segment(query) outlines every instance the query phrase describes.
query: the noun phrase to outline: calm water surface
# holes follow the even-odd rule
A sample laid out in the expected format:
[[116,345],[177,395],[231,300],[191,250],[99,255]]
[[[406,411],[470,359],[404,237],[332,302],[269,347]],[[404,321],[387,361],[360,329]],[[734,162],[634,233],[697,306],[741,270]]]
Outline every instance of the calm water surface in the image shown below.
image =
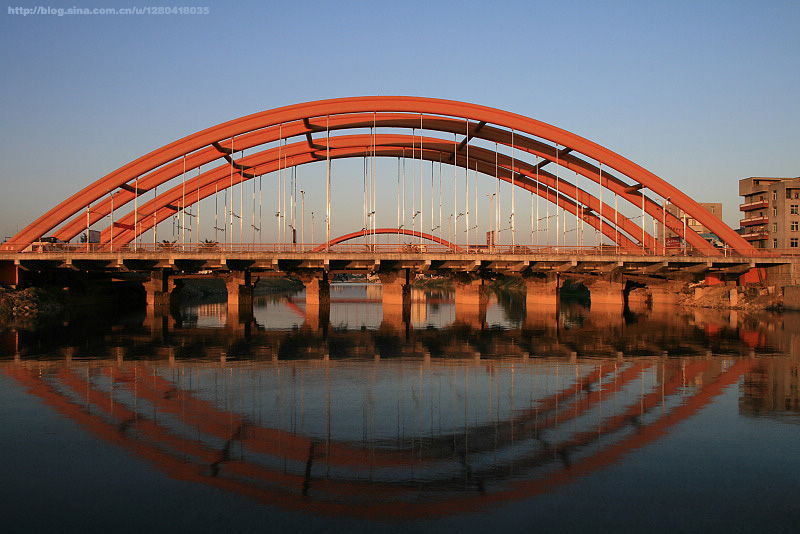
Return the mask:
[[567,304],[553,310],[527,310],[514,298],[492,297],[485,312],[456,311],[451,294],[416,292],[408,320],[383,312],[379,285],[333,285],[329,324],[306,308],[303,295],[257,297],[252,321],[228,312],[224,301],[185,305],[168,317],[90,317],[32,329],[7,329],[0,333],[0,527],[5,532],[63,531],[178,532],[218,529],[278,532],[529,532],[533,531],[674,532],[796,532],[800,519],[800,409],[799,402],[800,316],[675,309],[602,310]]

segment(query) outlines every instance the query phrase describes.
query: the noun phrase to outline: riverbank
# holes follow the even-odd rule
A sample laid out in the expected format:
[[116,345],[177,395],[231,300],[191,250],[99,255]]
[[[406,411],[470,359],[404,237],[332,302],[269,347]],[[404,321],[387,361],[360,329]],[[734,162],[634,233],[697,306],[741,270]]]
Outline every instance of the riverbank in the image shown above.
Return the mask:
[[141,284],[122,282],[99,282],[95,284],[72,288],[51,286],[43,287],[32,287],[19,290],[0,288],[0,327],[28,327],[55,320],[67,315],[73,317],[97,317],[99,313],[106,317],[145,305],[145,294]]
[[[144,290],[139,283],[99,283],[79,288],[43,287],[34,287],[18,290],[0,288],[0,324],[26,322],[34,322],[58,316],[66,312],[84,309],[132,308],[144,304]],[[223,281],[216,279],[208,280],[188,279],[181,288],[179,294],[180,300],[191,300],[211,296],[224,296],[227,290]],[[255,288],[255,294],[270,294],[301,291],[304,285],[298,281],[281,277],[261,278]]]
[[708,286],[702,283],[695,285],[689,285],[681,295],[677,303],[682,306],[687,307],[717,308],[722,309],[783,311],[784,301],[782,293],[773,287],[744,287],[720,285]]
[[8,320],[14,318],[32,319],[42,316],[50,316],[62,313],[66,307],[66,298],[63,291],[43,288],[27,288],[22,290],[0,289],[0,320]]

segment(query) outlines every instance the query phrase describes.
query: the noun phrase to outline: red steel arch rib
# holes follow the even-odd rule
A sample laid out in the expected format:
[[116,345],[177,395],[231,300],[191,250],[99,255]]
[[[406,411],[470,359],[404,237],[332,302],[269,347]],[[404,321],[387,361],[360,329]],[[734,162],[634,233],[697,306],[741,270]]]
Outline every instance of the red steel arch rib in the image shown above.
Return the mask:
[[[361,128],[379,125],[407,128],[424,121],[425,130],[452,131],[462,120],[464,144],[475,137],[510,144],[509,137],[514,136],[514,147],[554,162],[557,151],[560,165],[600,182],[598,167],[575,155],[580,154],[599,163],[603,170],[601,186],[615,192],[636,205],[644,205],[644,211],[659,221],[662,217],[661,208],[641,191],[645,187],[672,203],[713,232],[736,252],[745,255],[755,255],[755,249],[734,231],[684,193],[654,174],[618,154],[584,138],[546,123],[517,114],[489,107],[449,100],[401,96],[373,96],[324,100],[282,107],[235,119],[188,136],[147,154],[107,175],[70,197],[35,220],[2,247],[6,250],[20,250],[65,222],[70,228],[61,233],[67,235],[74,231],[74,217],[99,201],[104,210],[109,203],[108,193],[125,187],[130,191],[118,193],[120,202],[130,202],[133,187],[144,190],[149,177],[155,186],[176,175],[177,167],[194,168],[247,147],[248,141],[264,134],[284,139],[292,135],[305,135],[310,148],[324,156],[326,148],[323,140],[313,140],[313,134],[329,130],[332,122],[336,128]],[[708,254],[720,254],[695,232],[687,231],[684,237],[689,244]],[[666,226],[681,235],[684,230],[670,217]],[[89,219],[98,220],[104,216],[100,208]],[[529,139],[525,141],[527,136],[543,139],[545,143]],[[633,182],[622,181],[617,174]]]
[[[379,114],[372,113],[325,118],[325,126],[304,120],[264,129],[218,143],[159,168],[137,180],[134,186],[118,190],[115,197],[117,209],[134,200],[134,190],[147,191],[183,174],[210,162],[232,152],[231,145],[243,150],[287,137],[306,134],[308,153],[314,154],[326,148],[310,141],[311,132],[372,127],[399,127],[411,129],[423,122],[427,129],[456,134],[466,132],[463,120],[427,115],[391,114]],[[600,169],[582,160],[546,144],[517,133],[513,135],[508,131],[489,126],[480,127],[471,122],[471,139],[480,139],[508,146],[514,146],[549,162],[555,162],[598,183],[603,182],[605,188],[638,207],[642,204],[642,192],[633,191],[623,182],[609,173],[607,169],[601,174]],[[633,230],[619,229],[638,239],[640,235],[645,241],[644,245],[651,250],[655,248],[655,240],[640,227],[627,223],[626,218],[618,219],[613,209],[606,207],[596,212],[619,227],[620,222]],[[81,212],[53,235],[68,242],[86,228],[86,216]],[[91,206],[90,221],[93,223],[110,214],[112,201],[106,197]],[[682,236],[683,230],[680,222],[674,215],[661,213],[667,227]],[[657,213],[661,208],[645,196],[648,213]],[[175,196],[171,202],[162,204],[176,210],[186,202],[185,197],[177,204]],[[618,235],[603,231],[611,240],[619,242]],[[240,168],[241,164],[232,162],[230,167],[225,167],[227,176],[234,165]],[[701,244],[702,240],[689,229],[689,235]],[[133,215],[123,224],[133,227]],[[414,140],[402,146],[407,148],[415,146]],[[365,141],[365,145],[375,142],[375,138]],[[553,177],[542,170],[539,175]],[[511,165],[503,164],[510,174]],[[334,138],[330,140],[338,146],[339,140]],[[502,177],[510,183],[510,175]],[[453,152],[444,154],[452,159]],[[458,148],[463,152],[463,140]],[[425,139],[425,147],[432,141]],[[272,172],[273,168],[260,172]],[[504,162],[510,159],[503,155]],[[143,231],[150,227],[145,224]],[[108,236],[102,241],[108,242]]]
[[[133,232],[134,217],[133,212],[116,220],[123,229],[114,231],[114,243],[120,244],[129,242],[138,234],[173,215],[175,207],[186,201],[187,206],[214,194],[218,189],[238,185],[244,178],[241,173],[234,173],[232,178],[227,164],[215,168],[182,184],[176,186],[138,207],[138,232]],[[439,161],[442,155],[452,154],[455,147],[453,142],[426,139],[421,155],[418,147],[414,150],[411,136],[383,135],[377,136],[342,136],[331,139],[331,159],[363,156],[364,146],[374,141],[376,155],[400,157],[404,154],[432,161]],[[584,191],[575,193],[575,187],[544,171],[538,172],[540,185],[536,185],[534,168],[518,160],[514,164],[517,186],[539,195],[573,214],[579,209],[573,197],[580,197],[583,204],[596,213],[602,212],[613,220],[615,212],[611,206],[604,205],[601,211],[599,200]],[[277,171],[280,165],[279,157],[290,157],[296,166],[316,162],[313,151],[304,142],[282,147],[282,155],[276,148],[247,156],[240,163],[250,167],[251,172],[262,174]],[[602,231],[610,239],[619,241],[620,245],[630,252],[640,251],[640,247],[623,233],[640,237],[643,233],[640,227],[624,217],[619,217],[619,227],[623,234],[617,236],[613,227],[607,223],[602,223]],[[470,157],[471,162],[477,162],[479,171],[485,174],[495,174],[494,155],[483,149],[473,148]],[[499,159],[504,164],[497,170],[498,178],[511,183],[510,158],[503,156]],[[597,216],[587,215],[586,222],[600,230],[600,221]],[[106,229],[100,241],[108,244],[111,239],[110,230]],[[454,164],[460,166],[466,165],[466,157],[459,155]],[[85,220],[80,215],[77,219],[78,231],[85,226]],[[652,247],[656,240],[646,233],[647,238],[646,245]],[[190,195],[184,198],[185,191],[191,191]],[[56,235],[66,241],[67,236]]]
[[342,243],[351,240],[365,237],[367,235],[405,235],[425,239],[432,242],[446,246],[456,252],[463,252],[462,248],[448,241],[427,233],[405,229],[389,228],[379,228],[375,229],[371,229],[367,232],[363,230],[347,234],[334,238],[330,242],[321,245],[313,249],[312,252],[320,252],[326,250],[326,247]]

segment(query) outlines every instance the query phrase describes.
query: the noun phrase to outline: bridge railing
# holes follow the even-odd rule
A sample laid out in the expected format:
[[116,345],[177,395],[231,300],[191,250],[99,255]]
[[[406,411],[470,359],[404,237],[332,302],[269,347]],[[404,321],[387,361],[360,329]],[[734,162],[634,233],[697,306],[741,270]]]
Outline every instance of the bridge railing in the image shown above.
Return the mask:
[[[340,253],[347,254],[370,253],[433,254],[470,254],[478,256],[489,254],[520,255],[582,255],[653,256],[707,256],[707,252],[680,248],[658,248],[654,250],[632,250],[613,245],[576,246],[488,245],[461,244],[452,246],[426,243],[373,244],[367,243],[340,243],[326,247],[324,243],[304,244],[280,243],[131,243],[124,244],[69,243],[35,242],[22,251],[46,254],[81,253],[95,254],[100,253],[162,253],[166,252],[187,253],[243,253]],[[757,250],[753,256],[764,257],[800,257],[800,248]],[[725,256],[742,256],[728,248],[718,249]]]

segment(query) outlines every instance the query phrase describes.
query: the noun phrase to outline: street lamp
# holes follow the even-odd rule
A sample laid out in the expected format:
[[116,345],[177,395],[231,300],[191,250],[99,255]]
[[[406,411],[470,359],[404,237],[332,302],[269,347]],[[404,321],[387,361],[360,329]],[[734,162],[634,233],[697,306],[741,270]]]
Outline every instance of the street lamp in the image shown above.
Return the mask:
[[302,190],[300,191],[301,195],[301,249],[303,245],[304,247],[304,240],[305,242],[304,233],[304,199],[305,191]]
[[490,248],[493,253],[494,248],[495,238],[493,230],[492,221],[493,207],[492,209],[493,204],[493,200],[497,193],[492,193],[491,195],[487,194],[486,195],[489,199],[490,206],[489,213],[489,233],[491,237]]
[[452,244],[452,243],[451,222],[453,218],[454,214],[451,213],[448,217],[448,242]]
[[311,236],[312,246],[314,243],[314,213],[312,210],[311,215]]
[[118,192],[116,191],[106,190],[110,194],[111,200],[111,217],[110,240],[110,249],[112,253],[113,251],[114,227],[114,195]]
[[663,201],[662,212],[662,220],[663,250],[664,255],[666,255],[666,247],[667,231],[665,223],[666,217],[666,206],[670,201],[670,197],[667,197],[667,199]]

